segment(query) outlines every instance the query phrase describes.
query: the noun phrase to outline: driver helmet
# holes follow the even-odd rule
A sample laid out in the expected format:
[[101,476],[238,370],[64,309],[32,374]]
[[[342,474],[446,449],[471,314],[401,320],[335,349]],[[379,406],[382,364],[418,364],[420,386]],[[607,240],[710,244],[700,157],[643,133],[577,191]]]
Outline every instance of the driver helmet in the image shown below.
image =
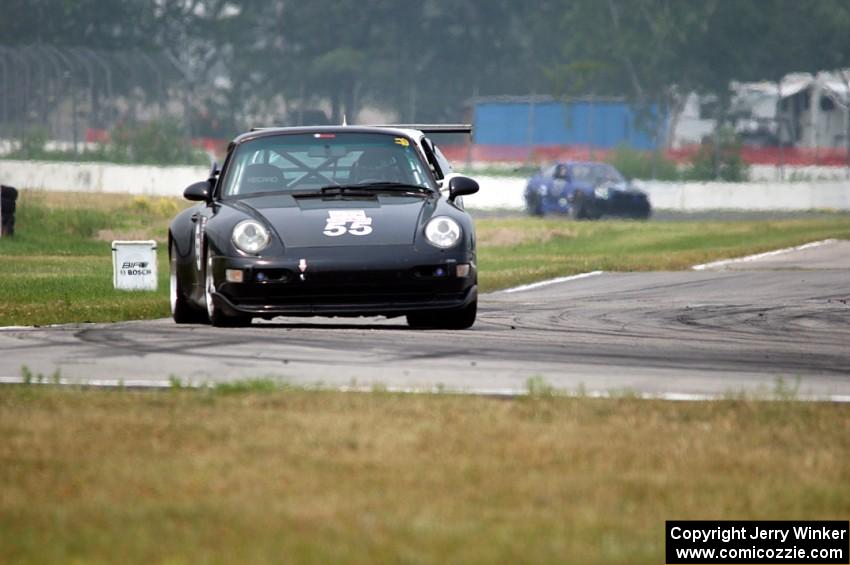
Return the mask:
[[379,182],[403,182],[403,177],[396,152],[388,148],[371,148],[365,150],[356,162],[352,174],[353,180],[357,182],[363,182],[369,180]]

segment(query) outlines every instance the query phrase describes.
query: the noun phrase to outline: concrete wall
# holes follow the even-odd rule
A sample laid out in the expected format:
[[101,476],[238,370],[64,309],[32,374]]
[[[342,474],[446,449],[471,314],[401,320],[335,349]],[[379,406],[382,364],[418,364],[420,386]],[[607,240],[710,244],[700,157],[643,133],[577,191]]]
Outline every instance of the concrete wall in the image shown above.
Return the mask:
[[685,211],[696,211],[718,209],[785,211],[822,209],[841,210],[850,210],[850,181],[813,181],[788,183],[776,182],[727,183],[719,182],[696,183],[644,182],[641,187],[649,194],[650,200],[655,208]]
[[476,209],[507,209],[520,210],[525,208],[524,191],[527,179],[519,177],[507,177],[474,175],[473,177],[479,182],[480,188],[479,192],[470,196],[464,196],[464,203],[466,207]]
[[[684,211],[695,211],[715,209],[770,210],[799,210],[822,209],[850,210],[850,181],[831,180],[799,182],[695,183],[646,181],[639,184],[649,195],[654,208]],[[20,188],[55,191],[122,193],[167,196],[180,196],[187,185],[207,178],[208,168],[186,166],[170,167],[116,165],[103,163],[77,163],[0,160],[0,182]],[[522,177],[475,176],[481,185],[480,193],[464,198],[467,207],[483,209],[509,209],[520,210],[524,208],[523,192],[527,181]]]
[[[819,209],[850,210],[850,181],[772,182],[729,183],[719,182],[674,182],[645,181],[638,184],[647,193],[654,208],[682,211],[697,211],[719,209],[786,211]],[[471,208],[492,209],[524,209],[523,194],[526,182],[524,178],[477,176],[481,189],[479,193],[465,198],[466,206]]]
[[0,183],[21,188],[54,191],[91,192],[140,194],[164,196],[180,196],[185,188],[189,185],[207,178],[210,170],[206,167],[180,166],[170,167],[128,165],[120,165],[105,163],[71,163],[65,162],[0,160]]

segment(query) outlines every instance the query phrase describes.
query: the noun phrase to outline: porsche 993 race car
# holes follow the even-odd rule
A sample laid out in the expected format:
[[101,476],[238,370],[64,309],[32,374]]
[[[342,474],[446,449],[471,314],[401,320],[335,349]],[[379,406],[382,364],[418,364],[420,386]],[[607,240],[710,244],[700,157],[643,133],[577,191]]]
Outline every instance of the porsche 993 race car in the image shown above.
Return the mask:
[[412,327],[463,329],[474,325],[477,308],[477,275],[474,226],[463,206],[462,196],[479,191],[475,180],[453,173],[447,160],[427,136],[432,133],[471,133],[471,126],[343,126],[280,128],[257,128],[231,141],[221,171],[215,165],[208,180],[189,185],[183,197],[198,203],[177,215],[169,225],[170,297],[172,315],[176,323],[210,323],[216,326],[248,325],[254,317],[299,316],[405,316]]

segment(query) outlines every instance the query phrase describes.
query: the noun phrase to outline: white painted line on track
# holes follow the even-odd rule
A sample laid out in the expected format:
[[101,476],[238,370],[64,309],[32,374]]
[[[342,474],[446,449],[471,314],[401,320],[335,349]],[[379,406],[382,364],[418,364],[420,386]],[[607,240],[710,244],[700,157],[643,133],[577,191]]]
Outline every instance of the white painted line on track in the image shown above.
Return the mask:
[[[0,377],[0,385],[9,384],[46,385],[77,386],[99,388],[148,388],[152,389],[165,388],[176,388],[178,381],[149,379],[84,379],[56,378],[52,375],[41,375],[36,377],[32,377],[28,380],[21,377]],[[181,386],[189,388],[202,388],[210,385],[206,383],[181,383]]]
[[512,293],[525,291],[560,283],[572,281],[599,275],[603,274],[605,272],[600,270],[569,276],[555,278],[510,288],[500,291],[502,293]]
[[74,322],[68,322],[70,323],[62,324],[34,325],[26,326],[21,325],[15,326],[0,326],[0,331],[13,331],[34,330],[38,330],[52,328],[60,328],[64,326],[72,325],[76,326],[85,324],[90,325],[94,323],[88,322],[84,322],[80,323]]
[[738,258],[726,259],[692,266],[692,270],[706,270],[732,264],[750,262],[787,253],[819,247],[837,242],[839,240],[833,239],[812,242],[798,246],[780,249]]
[[[133,379],[129,380],[109,379],[94,379],[90,380],[47,377],[28,381],[21,377],[0,377],[0,385],[37,385],[70,386],[93,388],[111,388],[144,390],[181,388],[194,389],[213,388],[217,385],[233,385],[250,381],[241,380],[214,382],[207,381],[203,382]],[[299,384],[281,380],[280,385],[319,391],[332,391],[356,393],[368,393],[378,391],[399,394],[441,394],[512,398],[529,396],[529,391],[524,388],[490,388],[448,389],[440,387],[423,388],[382,386],[379,382],[374,385],[350,386],[328,386],[320,384]],[[736,400],[735,395],[674,392],[643,393],[629,390],[571,392],[554,389],[553,396],[568,398],[634,398],[644,400],[659,400],[681,402]],[[790,399],[793,401],[814,402],[850,403],[850,395],[800,395]],[[750,400],[765,401],[788,400],[784,398],[773,397],[768,394],[764,396],[753,396]]]

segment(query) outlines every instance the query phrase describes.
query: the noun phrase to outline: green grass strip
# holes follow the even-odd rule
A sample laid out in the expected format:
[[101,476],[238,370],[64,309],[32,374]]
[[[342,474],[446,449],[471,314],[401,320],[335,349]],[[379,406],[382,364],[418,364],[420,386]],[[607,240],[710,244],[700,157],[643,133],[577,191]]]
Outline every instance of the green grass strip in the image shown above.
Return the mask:
[[[107,195],[70,195],[23,191],[18,206],[17,235],[0,241],[0,326],[131,320],[168,316],[167,252],[166,245],[168,220],[186,203],[176,199]],[[636,222],[632,221],[573,222],[562,219],[543,219],[519,217],[479,219],[476,223],[480,291],[487,292],[541,280],[595,270],[620,271],[683,270],[699,263],[762,252],[828,238],[850,239],[850,215],[824,212],[803,217],[764,220]],[[125,292],[112,289],[111,239],[154,239],[158,241],[159,289],[155,292]]]

